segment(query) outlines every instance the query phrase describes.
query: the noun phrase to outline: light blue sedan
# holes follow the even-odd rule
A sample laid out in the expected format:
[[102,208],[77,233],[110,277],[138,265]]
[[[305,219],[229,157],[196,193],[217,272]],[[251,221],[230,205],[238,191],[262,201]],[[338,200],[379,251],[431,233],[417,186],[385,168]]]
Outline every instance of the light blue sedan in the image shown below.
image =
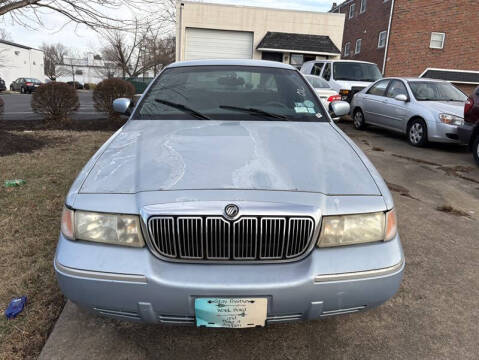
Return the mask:
[[[397,227],[393,199],[383,179],[363,153],[333,122],[313,89],[299,72],[289,65],[262,61],[226,60],[176,63],[169,66],[152,82],[134,110],[130,109],[130,99],[117,99],[113,106],[118,112],[131,113],[129,121],[104,144],[81,171],[66,197],[59,240],[54,262],[59,284],[64,294],[74,302],[96,313],[120,319],[169,324],[194,324],[198,326],[237,328],[264,326],[271,323],[320,318],[370,309],[382,304],[395,294],[401,283],[405,262]],[[334,117],[349,113],[349,104],[339,101],[331,104]]]
[[421,78],[385,78],[376,82],[355,95],[351,105],[351,113],[354,125],[358,129],[363,129],[369,124],[406,134],[410,143],[415,146],[424,146],[429,142],[459,143],[457,130],[464,122],[464,107],[467,96],[448,82]]

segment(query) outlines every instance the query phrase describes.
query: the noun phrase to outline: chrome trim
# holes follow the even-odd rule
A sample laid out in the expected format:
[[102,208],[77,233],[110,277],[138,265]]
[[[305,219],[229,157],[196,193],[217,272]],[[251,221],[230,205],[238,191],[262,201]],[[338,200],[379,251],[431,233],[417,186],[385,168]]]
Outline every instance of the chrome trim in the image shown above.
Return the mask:
[[147,284],[147,280],[144,275],[113,273],[103,272],[84,270],[68,267],[61,264],[55,259],[54,263],[56,270],[64,274],[79,277],[88,278],[96,280],[106,280],[115,281],[136,283],[143,284]]
[[399,263],[390,267],[378,269],[356,272],[333,274],[317,275],[314,279],[314,283],[319,283],[337,281],[354,280],[389,275],[395,273],[402,269],[405,265],[405,261],[403,258]]
[[[284,263],[300,261],[310,254],[318,240],[321,227],[321,210],[319,206],[308,205],[292,203],[247,201],[237,201],[233,199],[221,201],[181,201],[177,202],[147,205],[140,209],[141,225],[145,242],[152,254],[161,259],[166,261],[183,263],[222,264],[255,264]],[[236,221],[249,217],[275,217],[298,218],[310,218],[314,225],[309,246],[302,253],[295,257],[290,258],[286,257],[278,260],[273,259],[257,260],[253,260],[241,259],[235,260],[234,255],[235,250],[232,243],[231,259],[219,261],[204,258],[200,260],[194,259],[182,259],[165,256],[158,252],[150,236],[148,225],[150,218],[157,217],[185,217],[189,216],[206,217],[220,217],[225,218],[224,213],[225,206],[234,202],[239,208],[239,213],[236,220],[225,219],[230,221],[234,231],[234,225]],[[256,252],[260,251],[256,248]]]
[[[262,217],[260,223],[260,232],[259,237],[260,241],[259,258],[262,260],[278,260],[282,259],[284,247],[284,244],[286,240],[286,226],[287,222],[285,217]],[[268,234],[268,239],[266,239],[266,234]],[[277,244],[279,248],[278,250],[276,250]],[[276,240],[275,238],[277,234],[278,238]],[[279,252],[280,256],[276,256]],[[268,233],[268,227],[270,230]]]
[[[233,260],[240,261],[247,261],[256,259],[258,251],[258,244],[259,234],[258,225],[258,221],[257,217],[242,217],[233,223],[233,239],[238,240],[237,233],[241,231],[243,234],[244,232],[245,225],[248,230],[249,222],[251,222],[251,232],[254,226],[255,237],[250,240],[254,242],[254,253],[250,256],[240,256],[236,252],[236,241],[233,245]],[[246,241],[243,235],[242,237],[242,242]],[[246,225],[242,224],[246,223]]]

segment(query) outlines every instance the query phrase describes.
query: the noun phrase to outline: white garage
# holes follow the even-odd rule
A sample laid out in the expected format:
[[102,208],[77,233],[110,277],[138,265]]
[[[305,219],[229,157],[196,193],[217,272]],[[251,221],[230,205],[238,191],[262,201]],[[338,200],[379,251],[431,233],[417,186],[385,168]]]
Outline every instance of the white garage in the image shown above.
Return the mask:
[[185,60],[206,59],[251,59],[253,56],[253,33],[244,31],[233,31],[195,28],[186,28],[185,45]]

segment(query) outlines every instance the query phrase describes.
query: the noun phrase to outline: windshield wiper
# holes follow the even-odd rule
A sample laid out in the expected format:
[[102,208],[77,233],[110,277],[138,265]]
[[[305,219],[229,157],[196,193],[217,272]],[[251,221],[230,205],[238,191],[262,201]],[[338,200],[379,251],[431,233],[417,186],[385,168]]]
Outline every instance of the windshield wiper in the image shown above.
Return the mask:
[[210,118],[203,114],[197,111],[182,104],[171,102],[167,100],[157,98],[155,101],[162,104],[175,108],[184,112],[192,115],[200,119],[207,120],[211,120]]
[[273,118],[282,119],[284,120],[288,118],[286,116],[273,113],[265,111],[260,109],[252,108],[241,107],[225,105],[222,105],[218,108],[229,110],[247,112],[254,115],[260,115],[269,117]]

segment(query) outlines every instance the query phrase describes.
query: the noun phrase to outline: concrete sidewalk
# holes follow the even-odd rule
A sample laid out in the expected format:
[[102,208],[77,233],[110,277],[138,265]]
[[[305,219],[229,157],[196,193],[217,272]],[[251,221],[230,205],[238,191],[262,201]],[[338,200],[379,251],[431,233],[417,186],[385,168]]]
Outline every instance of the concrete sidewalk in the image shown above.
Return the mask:
[[[479,170],[473,162],[471,154],[460,148],[436,146],[420,150],[411,146],[401,137],[377,130],[363,132],[355,131],[347,124],[342,126],[363,149],[384,177],[393,192],[398,213],[399,227],[406,257],[405,277],[400,290],[394,298],[379,308],[366,312],[317,321],[275,325],[264,328],[237,330],[184,327],[171,327],[120,322],[91,315],[68,302],[40,356],[40,360],[73,359],[253,359],[445,359],[476,359],[479,352],[479,315],[478,310],[479,288],[478,266],[479,250],[477,241],[479,232]],[[446,212],[437,210],[442,206],[452,206]],[[463,215],[454,214],[451,209],[461,210]]]

